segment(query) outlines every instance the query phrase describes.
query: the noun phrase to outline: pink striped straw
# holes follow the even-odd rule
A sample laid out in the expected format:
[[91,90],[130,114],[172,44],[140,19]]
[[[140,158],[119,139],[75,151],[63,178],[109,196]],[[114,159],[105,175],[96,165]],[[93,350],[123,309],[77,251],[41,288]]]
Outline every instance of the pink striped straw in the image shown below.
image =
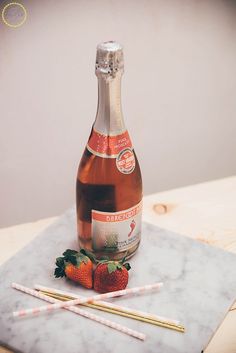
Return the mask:
[[30,309],[24,309],[16,312],[12,312],[14,317],[22,316],[22,312],[24,312],[24,316],[35,315],[39,314],[46,311],[47,312],[51,312],[58,309],[72,306],[74,305],[88,303],[97,300],[102,300],[115,297],[120,296],[131,294],[133,295],[135,294],[147,292],[155,289],[159,289],[163,286],[163,282],[159,282],[153,284],[137,287],[122,290],[101,294],[84,298],[79,298],[71,300],[64,302],[60,302],[55,304],[38,307]]
[[[93,301],[94,304],[101,304],[112,309],[121,310],[131,314],[135,314],[149,317],[149,318],[167,323],[176,325],[180,325],[180,321],[153,314],[133,309],[126,307],[121,306],[105,301]],[[35,286],[34,284],[34,288],[38,290],[43,291],[49,292],[53,294],[60,294],[66,296],[77,298],[85,298],[74,293],[64,291],[36,284]]]
[[[146,336],[146,335],[137,331],[131,329],[127,327],[106,319],[83,310],[77,307],[71,306],[67,308],[63,308],[65,309],[97,322],[117,330],[126,334],[130,336],[132,336],[141,340],[145,340]],[[26,293],[43,300],[47,301],[51,303],[60,303],[60,300],[58,300],[42,294],[36,291],[21,285],[20,284],[12,283],[12,287],[22,292]],[[21,317],[25,316],[25,311],[23,310],[19,312],[18,316]]]

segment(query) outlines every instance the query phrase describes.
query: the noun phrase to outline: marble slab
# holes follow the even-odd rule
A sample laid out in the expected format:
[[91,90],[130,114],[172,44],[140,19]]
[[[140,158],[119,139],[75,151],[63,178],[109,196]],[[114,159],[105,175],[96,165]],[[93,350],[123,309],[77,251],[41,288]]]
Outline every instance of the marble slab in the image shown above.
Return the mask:
[[94,292],[77,286],[67,280],[59,280],[53,278],[54,260],[67,248],[76,248],[75,212],[72,208],[58,220],[2,266],[0,270],[0,342],[16,351],[28,353],[42,353],[46,352],[69,353],[100,353],[109,352],[116,353],[121,352],[152,353],[200,353],[206,346],[236,298],[236,256],[221,250],[149,224],[143,224],[143,232],[141,245],[136,255],[130,260],[131,266],[129,287],[162,281],[164,285],[161,291],[133,297],[125,297],[113,299],[116,303],[180,320],[187,330],[184,334],[126,318],[102,312],[95,312],[99,315],[120,323],[146,334],[148,338],[143,342],[95,322],[63,310],[50,314],[46,313],[37,317],[21,318],[13,319],[11,314],[13,310],[41,305],[42,301],[19,292],[11,288],[12,281],[31,287],[36,283],[88,295]]

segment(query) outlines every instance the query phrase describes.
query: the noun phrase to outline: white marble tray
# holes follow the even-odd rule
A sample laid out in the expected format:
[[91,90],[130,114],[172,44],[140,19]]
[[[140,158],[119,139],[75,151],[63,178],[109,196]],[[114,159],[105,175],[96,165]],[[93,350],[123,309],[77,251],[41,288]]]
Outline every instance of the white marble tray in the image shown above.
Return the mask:
[[92,291],[81,288],[66,280],[57,280],[53,278],[54,260],[67,248],[76,248],[77,244],[75,236],[75,217],[74,210],[70,210],[28,245],[3,265],[0,270],[0,343],[20,352],[39,353],[49,352],[66,353],[90,352],[99,353],[109,352],[116,353],[120,352],[151,353],[200,353],[204,349],[236,298],[236,256],[223,251],[151,225],[143,224],[143,231],[142,242],[138,253],[130,260],[131,266],[129,287],[160,281],[166,283],[161,292],[128,298],[115,299],[116,303],[180,320],[186,328],[186,333],[184,334],[106,313],[96,311],[98,315],[106,317],[147,334],[147,339],[143,342],[69,312],[63,311],[22,319],[13,319],[10,312],[22,308],[28,308],[43,304],[40,300],[19,292],[10,287],[11,282],[17,282],[30,287],[37,283],[89,295]]

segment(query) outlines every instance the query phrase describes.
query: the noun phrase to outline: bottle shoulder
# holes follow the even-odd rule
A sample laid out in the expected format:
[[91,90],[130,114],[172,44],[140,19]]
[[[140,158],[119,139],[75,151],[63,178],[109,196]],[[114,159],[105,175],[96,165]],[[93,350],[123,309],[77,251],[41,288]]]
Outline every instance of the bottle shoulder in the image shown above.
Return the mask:
[[85,183],[104,184],[116,184],[120,186],[125,185],[134,185],[138,188],[142,188],[142,178],[140,168],[137,157],[134,151],[133,152],[134,157],[135,161],[133,171],[126,173],[121,172],[118,168],[117,163],[117,158],[106,158],[95,155],[89,151],[86,147],[80,162],[78,170],[78,178],[81,182]]
[[80,200],[86,199],[85,203],[92,200],[96,205],[95,209],[102,211],[112,212],[124,210],[128,209],[138,204],[142,199],[143,194],[142,191],[142,179],[138,161],[135,164],[134,170],[128,174],[121,173],[116,166],[116,158],[104,158],[94,155],[86,149],[79,166],[77,180],[77,194]]

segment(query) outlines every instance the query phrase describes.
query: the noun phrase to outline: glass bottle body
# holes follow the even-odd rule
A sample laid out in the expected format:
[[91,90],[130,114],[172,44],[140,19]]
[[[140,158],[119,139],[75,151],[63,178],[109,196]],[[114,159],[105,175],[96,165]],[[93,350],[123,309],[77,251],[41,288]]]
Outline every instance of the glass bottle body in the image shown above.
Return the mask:
[[140,168],[135,153],[135,170],[130,174],[124,174],[119,171],[116,166],[116,160],[112,158],[104,158],[94,155],[86,148],[82,157],[78,171],[76,188],[77,220],[78,238],[80,247],[88,249],[96,253],[97,257],[107,256],[113,259],[120,259],[126,254],[128,258],[135,253],[139,245],[139,241],[124,250],[112,249],[101,249],[96,251],[93,247],[92,230],[92,210],[98,210],[103,212],[112,213],[127,210],[139,204],[142,199],[142,182]]
[[103,43],[97,53],[97,62],[101,61],[101,66],[96,67],[96,73],[98,77],[98,107],[96,119],[78,169],[76,188],[77,226],[79,243],[80,247],[85,248],[95,253],[98,258],[105,256],[114,259],[119,259],[132,256],[136,251],[140,243],[141,231],[142,187],[142,179],[139,164],[123,120],[120,99],[120,87],[123,70],[123,54],[120,46],[116,42]]

